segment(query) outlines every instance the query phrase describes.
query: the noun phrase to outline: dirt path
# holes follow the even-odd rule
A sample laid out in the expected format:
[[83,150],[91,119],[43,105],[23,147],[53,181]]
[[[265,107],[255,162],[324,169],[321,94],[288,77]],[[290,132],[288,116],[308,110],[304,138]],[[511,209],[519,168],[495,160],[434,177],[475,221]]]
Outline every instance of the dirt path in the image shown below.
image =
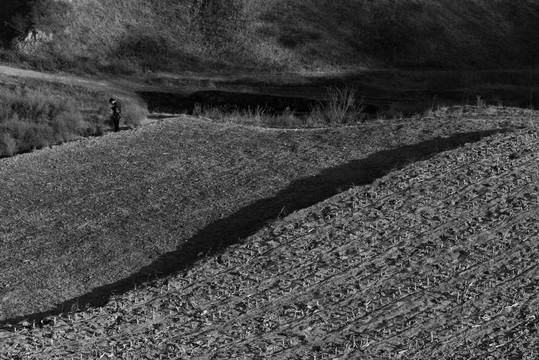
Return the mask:
[[149,91],[156,89],[150,86],[142,85],[131,82],[114,82],[109,80],[97,79],[90,79],[72,75],[53,74],[31,70],[23,69],[0,65],[0,75],[18,78],[27,78],[45,81],[56,82],[71,85],[81,86],[91,89],[110,93],[111,95],[120,99],[135,99],[140,100],[140,97],[135,93],[140,89],[145,89]]
[[121,89],[116,85],[114,85],[110,82],[102,80],[92,80],[71,75],[49,74],[51,73],[40,72],[32,70],[16,68],[7,66],[0,65],[0,74],[13,77],[28,78],[47,81],[56,82],[67,84],[83,86],[94,89],[104,90],[121,91]]
[[[156,85],[145,83],[139,79],[123,78],[119,77],[113,80],[109,79],[93,79],[72,75],[54,74],[2,65],[0,65],[0,75],[56,82],[67,84],[82,86],[103,91],[108,91],[130,97],[136,97],[136,92],[146,91],[159,93],[160,92],[171,93],[178,92],[187,93],[206,88],[208,83],[217,82],[233,82],[237,81],[241,83],[242,79],[241,75],[186,74],[181,75],[162,73],[155,74],[154,78],[162,82],[175,81],[175,85],[168,85],[164,84]],[[296,81],[301,81],[299,76],[282,74],[266,76],[258,75],[258,79],[277,81],[280,79],[296,79]],[[248,90],[252,87],[245,88],[240,84],[237,85],[231,84],[227,86],[232,90]]]

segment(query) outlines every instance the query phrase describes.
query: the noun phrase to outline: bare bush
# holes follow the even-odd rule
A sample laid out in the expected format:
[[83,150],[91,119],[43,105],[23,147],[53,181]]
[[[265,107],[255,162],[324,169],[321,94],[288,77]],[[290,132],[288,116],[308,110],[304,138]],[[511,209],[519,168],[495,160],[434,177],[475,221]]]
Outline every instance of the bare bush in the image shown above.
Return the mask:
[[0,156],[11,156],[15,154],[17,150],[16,141],[8,134],[5,133],[0,135]]
[[314,123],[334,125],[352,124],[364,120],[365,116],[363,109],[362,102],[357,100],[356,90],[353,88],[344,87],[346,88],[332,88],[328,89],[326,101],[312,109],[310,116]]
[[278,113],[261,107],[242,109],[223,107],[203,107],[197,104],[193,113],[197,115],[203,116],[215,121],[245,124],[256,126],[287,128],[333,126],[348,125],[357,123],[364,120],[366,116],[363,110],[362,101],[357,101],[356,89],[344,87],[346,88],[332,88],[328,90],[327,96],[326,100],[313,108],[306,114],[296,113],[293,109],[287,108],[283,111]]
[[144,121],[147,117],[149,112],[148,113],[147,105],[140,102],[134,101],[129,101],[124,103],[123,108],[123,120],[127,126],[133,128],[142,125]]

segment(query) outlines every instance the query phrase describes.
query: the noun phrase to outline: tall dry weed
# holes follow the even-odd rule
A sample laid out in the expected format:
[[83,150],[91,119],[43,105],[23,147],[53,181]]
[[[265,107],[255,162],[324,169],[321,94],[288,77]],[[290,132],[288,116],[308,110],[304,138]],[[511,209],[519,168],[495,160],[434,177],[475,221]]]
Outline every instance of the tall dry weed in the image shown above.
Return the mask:
[[313,108],[310,115],[314,123],[318,123],[332,125],[343,125],[356,123],[365,119],[365,115],[363,111],[362,101],[358,101],[356,89],[345,87],[343,88],[332,88],[328,89],[326,99],[323,103]]
[[216,107],[204,107],[199,104],[195,105],[193,114],[211,119],[215,121],[243,124],[255,126],[285,128],[332,126],[337,126],[355,124],[366,119],[366,115],[363,111],[362,101],[358,101],[356,90],[352,88],[334,88],[328,89],[326,100],[321,102],[307,113],[298,113],[288,107],[284,111],[278,112],[258,106],[254,108],[242,109],[232,108],[224,106]]

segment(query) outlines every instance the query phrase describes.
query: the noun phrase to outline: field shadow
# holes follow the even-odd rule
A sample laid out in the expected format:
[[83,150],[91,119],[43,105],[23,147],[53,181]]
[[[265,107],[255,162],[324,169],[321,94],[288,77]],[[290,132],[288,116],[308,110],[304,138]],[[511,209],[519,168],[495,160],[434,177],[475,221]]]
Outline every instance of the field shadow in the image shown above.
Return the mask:
[[157,260],[128,277],[117,282],[99,287],[84,295],[65,301],[52,310],[6,320],[0,322],[0,328],[10,328],[15,324],[24,320],[34,322],[38,325],[48,323],[46,317],[73,310],[104,305],[112,295],[122,294],[148,281],[159,279],[171,274],[190,268],[199,259],[201,252],[205,256],[216,256],[229,246],[240,242],[277,218],[297,210],[311,206],[354,186],[369,184],[383,176],[416,161],[427,159],[443,151],[454,149],[468,143],[476,142],[487,136],[510,131],[506,129],[491,130],[463,133],[457,133],[445,138],[437,138],[393,149],[380,151],[362,159],[356,159],[342,165],[325,169],[315,175],[294,180],[289,186],[271,197],[259,200],[242,208],[225,218],[214,221],[184,242],[174,251],[161,255]]

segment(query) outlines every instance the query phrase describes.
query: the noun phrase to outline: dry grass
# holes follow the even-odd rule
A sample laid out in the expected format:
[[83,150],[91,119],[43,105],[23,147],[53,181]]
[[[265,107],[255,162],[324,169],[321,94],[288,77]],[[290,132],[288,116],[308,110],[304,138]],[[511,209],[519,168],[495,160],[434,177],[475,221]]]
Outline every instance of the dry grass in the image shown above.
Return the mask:
[[348,125],[360,122],[366,118],[365,113],[364,115],[361,102],[358,98],[356,89],[345,87],[343,88],[330,88],[323,104],[313,109],[310,115],[311,118],[316,119],[320,122],[331,125]]
[[94,134],[93,124],[89,124],[83,121],[82,115],[74,99],[51,94],[50,92],[39,89],[28,87],[15,86],[14,88],[5,87],[0,90],[0,123],[1,147],[0,156],[12,155],[18,152],[22,152],[41,147],[71,140],[82,135]]
[[[388,1],[345,0],[337,2],[313,0],[299,2],[290,0],[213,2],[207,1],[132,1],[93,0],[72,2],[52,2],[51,5],[64,7],[62,11],[45,11],[34,20],[38,29],[55,32],[51,43],[18,43],[24,54],[17,61],[26,61],[34,67],[51,70],[58,69],[84,72],[144,73],[153,70],[182,71],[217,71],[237,69],[254,69],[302,71],[306,69],[321,71],[367,67],[491,68],[533,66],[536,62],[539,39],[535,30],[538,14],[537,4],[532,1],[442,1],[410,0]],[[13,54],[5,54],[4,59],[13,61]],[[48,0],[42,0],[33,5],[47,4]],[[72,15],[58,18],[59,13]]]
[[221,106],[214,107],[210,106],[201,106],[197,104],[193,112],[194,116],[201,116],[212,121],[275,128],[317,128],[331,126],[345,126],[357,124],[362,122],[368,117],[363,112],[363,107],[355,89],[346,87],[341,88],[335,87],[329,87],[320,103],[312,107],[308,113],[296,113],[288,107],[283,111],[279,112],[273,109],[269,109],[258,106],[255,108],[240,109]]

